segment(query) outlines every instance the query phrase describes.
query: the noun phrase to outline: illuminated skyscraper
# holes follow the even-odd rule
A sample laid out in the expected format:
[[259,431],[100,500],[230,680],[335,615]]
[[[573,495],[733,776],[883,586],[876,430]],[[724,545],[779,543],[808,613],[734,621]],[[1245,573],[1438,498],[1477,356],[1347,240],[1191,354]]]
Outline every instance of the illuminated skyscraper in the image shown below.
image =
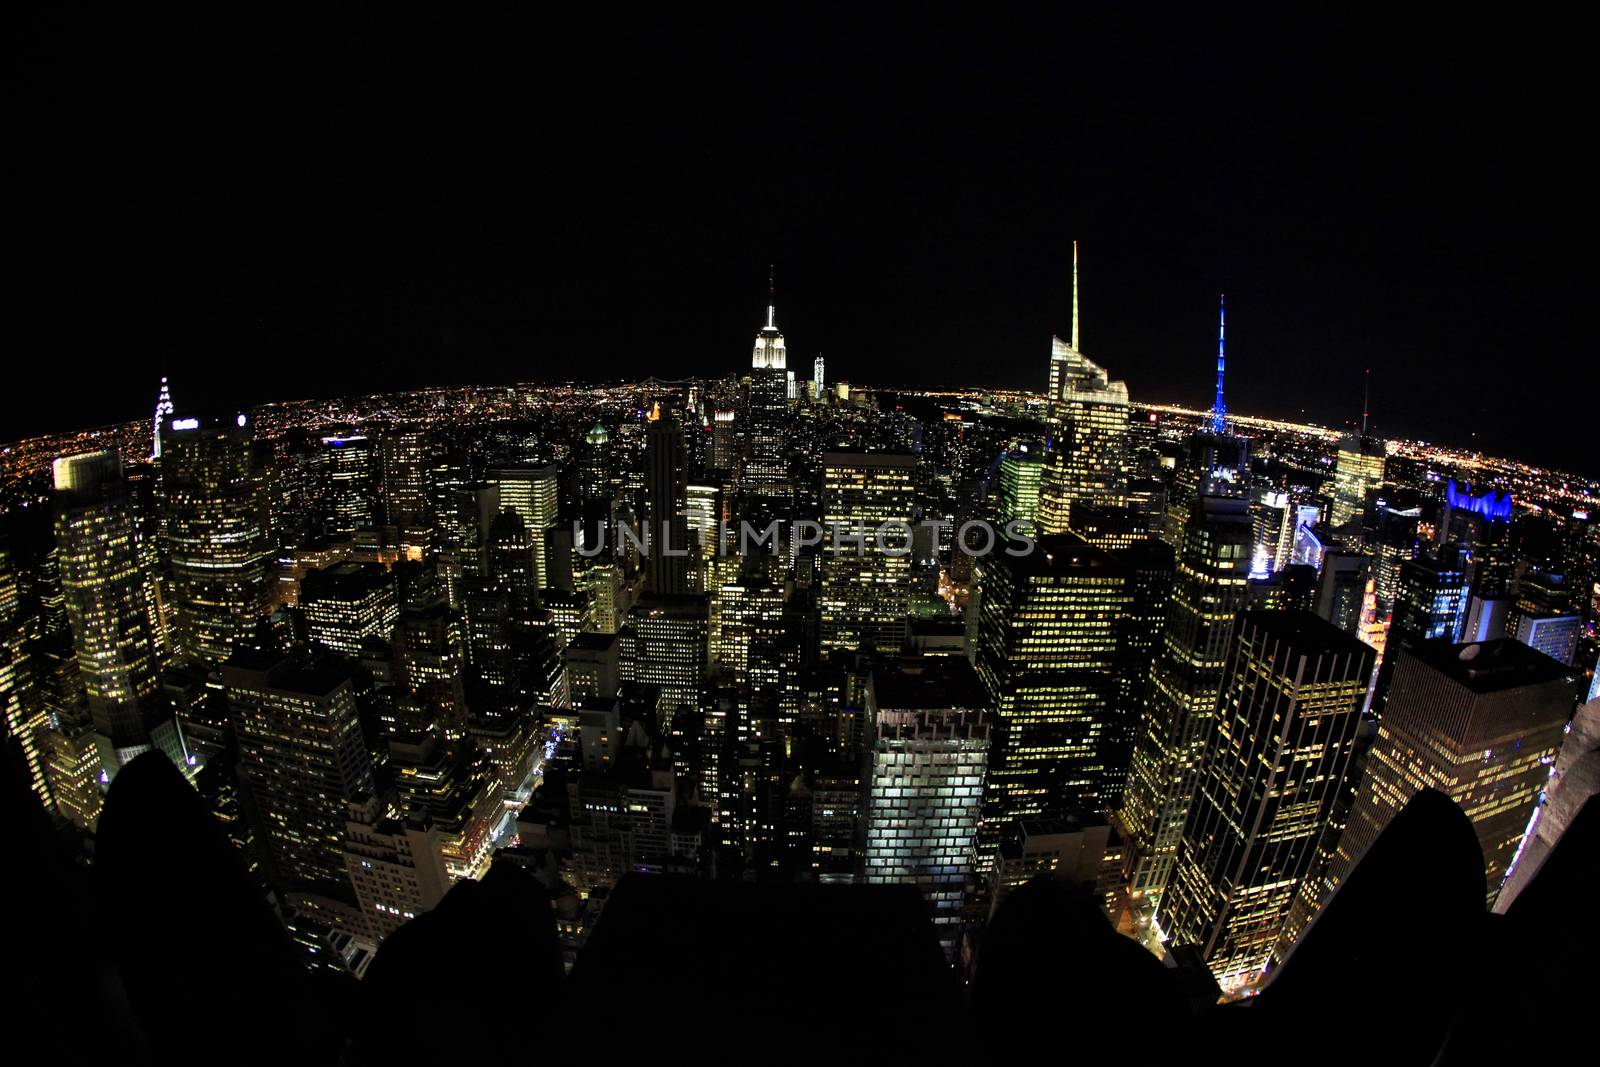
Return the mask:
[[1017,520],[1024,523],[1023,532],[1032,533],[1036,527],[1039,505],[1041,482],[1047,459],[1045,455],[1023,451],[1008,453],[1002,458],[999,473],[999,519],[1003,525]]
[[1058,815],[1080,808],[1101,810],[1111,794],[1120,794],[1127,771],[1127,751],[1116,743],[1131,732],[1115,721],[1127,709],[1118,706],[1116,680],[1123,623],[1132,607],[1131,576],[1106,553],[1072,535],[1044,536],[1031,554],[1014,556],[998,552],[981,560],[981,602],[974,664],[995,717],[984,813],[985,839],[991,851],[1005,825],[1018,819]]
[[427,525],[431,518],[431,490],[430,477],[433,459],[427,435],[417,431],[403,431],[383,436],[377,444],[384,516],[387,523],[402,528]]
[[1234,620],[1247,599],[1247,575],[1254,534],[1246,500],[1202,496],[1186,525],[1161,646],[1152,668],[1148,705],[1134,740],[1128,788],[1120,814],[1133,856],[1131,890],[1152,901],[1167,883],[1207,750]]
[[167,378],[163,376],[160,382],[160,388],[153,421],[152,460],[160,460],[163,454],[163,434],[166,423],[174,414],[174,406],[170,395]]
[[[1483,851],[1489,902],[1493,901],[1546,783],[1573,706],[1576,678],[1572,669],[1511,639],[1457,645],[1445,640],[1420,642],[1400,653],[1386,708],[1344,833],[1334,851],[1324,878],[1306,886],[1296,910],[1308,920],[1338,887],[1395,815],[1423,788],[1437,789],[1459,804],[1473,824]],[[1302,920],[1286,927],[1276,955],[1283,959],[1306,923]]]
[[533,580],[535,590],[550,586],[550,568],[546,560],[547,546],[546,532],[559,524],[559,470],[554,464],[538,468],[505,468],[489,471],[488,481],[498,494],[498,510],[511,510],[520,517],[525,527],[533,559]]
[[52,801],[46,768],[45,733],[48,721],[44,704],[36,687],[28,654],[28,621],[25,617],[17,577],[10,564],[9,551],[5,541],[0,539],[0,737],[16,747],[22,756],[32,789],[47,807]]
[[607,513],[613,496],[610,432],[602,425],[597,423],[587,432],[579,452],[579,492],[584,505],[601,505]]
[[309,639],[316,645],[354,657],[361,653],[364,643],[371,639],[389,640],[399,617],[399,603],[392,574],[377,564],[345,563],[309,573],[301,582],[300,605],[305,614]]
[[738,454],[738,443],[736,425],[736,414],[734,410],[719,408],[713,412],[713,431],[710,464],[714,469],[722,471],[731,471],[735,466]]
[[345,860],[348,806],[374,794],[372,766],[359,724],[355,693],[348,673],[330,666],[311,666],[271,653],[246,651],[237,653],[222,668],[223,683],[239,746],[239,775],[262,825],[271,874],[280,886],[341,900],[354,900]]
[[742,484],[751,496],[767,503],[757,505],[756,510],[781,503],[789,484],[788,459],[785,425],[788,408],[788,384],[784,337],[776,327],[774,298],[770,282],[766,324],[758,333],[753,351],[748,406],[750,452],[743,471]]
[[813,381],[816,398],[820,401],[824,395],[825,385],[825,367],[823,355],[819,353],[814,360],[814,374]]
[[328,533],[341,534],[376,525],[379,515],[377,464],[370,439],[359,434],[325,436],[321,440],[321,448],[316,458],[323,526]]
[[[820,602],[822,647],[853,650],[861,646],[891,652],[898,651],[904,640],[909,586],[910,524],[914,516],[916,501],[915,472],[918,458],[906,454],[830,452],[823,456],[823,498],[824,548]],[[875,536],[883,527],[884,537]]]
[[973,874],[991,728],[986,696],[966,661],[953,656],[901,662],[872,672],[866,696],[870,760],[864,881],[869,884],[916,884],[928,904],[942,945],[950,955],[958,937],[967,879]]
[[622,644],[621,667],[623,680],[660,687],[665,728],[680,708],[694,710],[700,707],[700,692],[706,677],[708,637],[708,605],[706,596],[645,594],[630,611],[620,634]]
[[1401,564],[1389,644],[1391,650],[1425,640],[1456,640],[1465,621],[1467,581],[1463,553],[1458,545],[1444,545],[1433,554]]
[[1367,492],[1381,484],[1383,480],[1386,447],[1384,441],[1368,435],[1364,430],[1360,435],[1348,435],[1341,439],[1335,464],[1333,500],[1330,522],[1336,529],[1361,518],[1365,510]]
[[1079,346],[1077,275],[1077,251],[1074,243],[1073,321],[1071,343],[1053,337],[1050,367],[1050,420],[1057,427],[1041,482],[1038,524],[1043,533],[1062,533],[1069,529],[1068,511],[1075,501],[1113,507],[1125,504],[1129,474],[1128,435],[1130,408],[1126,383],[1110,380],[1107,371],[1084,356]]
[[270,523],[270,494],[266,452],[254,446],[246,415],[219,420],[177,419],[170,421],[160,462],[161,494],[164,512],[162,532],[170,574],[169,601],[176,613],[179,648],[198,662],[216,665],[251,639],[268,611],[269,571],[275,546]]
[[367,798],[348,805],[345,850],[346,869],[356,897],[356,903],[367,924],[367,938],[377,944],[409,920],[437,906],[453,882],[444,862],[442,836],[425,813],[401,818],[390,818],[377,798]]
[[1249,612],[1241,615],[1233,637],[1212,737],[1178,850],[1174,872],[1161,896],[1157,925],[1173,945],[1194,945],[1224,989],[1249,983],[1261,972],[1282,929],[1300,883],[1310,872],[1348,768],[1374,659],[1373,650],[1309,612]]
[[54,463],[56,513],[54,526],[63,596],[104,768],[111,775],[128,760],[151,746],[150,726],[145,717],[158,680],[149,616],[149,577],[140,561],[136,520],[120,462],[115,452],[105,451],[59,458]]

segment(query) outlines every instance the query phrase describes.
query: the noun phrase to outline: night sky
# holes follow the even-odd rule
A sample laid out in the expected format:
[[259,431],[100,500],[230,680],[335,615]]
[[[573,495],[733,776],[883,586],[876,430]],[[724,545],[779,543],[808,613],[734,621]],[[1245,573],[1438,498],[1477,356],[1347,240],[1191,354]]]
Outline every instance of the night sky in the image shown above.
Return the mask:
[[1592,273],[1577,252],[1591,222],[1584,44],[1575,26],[1462,23],[1396,25],[1392,7],[1307,17],[1142,11],[1137,20],[1078,6],[1046,23],[1029,7],[974,5],[864,13],[861,5],[661,5],[656,14],[609,4],[582,15],[532,9],[520,18],[403,23],[295,4],[206,18],[130,5],[107,15],[42,11],[17,28],[23,70],[11,98],[12,378],[0,440],[149,414],[164,366],[180,406],[224,406],[452,382],[724,374],[744,368],[764,312],[767,263],[777,263],[779,322],[802,378],[820,350],[834,379],[883,384],[1043,387],[1051,331],[1068,331],[1071,240],[1081,241],[1084,348],[1142,399],[1209,404],[1218,291],[1228,292],[1231,409],[1341,424],[1360,415],[1362,371],[1371,367],[1377,427],[1600,474],[1584,404],[1594,404],[1591,332],[1578,328]]

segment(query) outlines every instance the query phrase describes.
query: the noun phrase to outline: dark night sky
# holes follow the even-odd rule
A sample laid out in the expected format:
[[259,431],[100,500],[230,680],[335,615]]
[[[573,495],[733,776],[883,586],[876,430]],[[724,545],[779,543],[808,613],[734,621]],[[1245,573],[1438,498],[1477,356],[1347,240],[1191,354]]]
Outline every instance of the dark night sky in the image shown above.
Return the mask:
[[673,18],[619,5],[509,19],[410,22],[278,6],[222,17],[155,13],[139,4],[113,14],[39,12],[21,36],[23,67],[12,101],[13,377],[37,382],[8,396],[0,439],[147,414],[164,364],[181,405],[227,405],[449,382],[716,374],[744,367],[763,310],[767,263],[777,262],[780,318],[796,366],[824,351],[832,377],[867,383],[1043,385],[1050,332],[1069,328],[1070,240],[1081,240],[1084,347],[1143,399],[1209,403],[1216,292],[1228,291],[1232,409],[1338,423],[1359,415],[1362,369],[1371,367],[1379,428],[1600,473],[1578,388],[1593,350],[1579,329],[1580,231],[1589,229],[1582,35],[1561,24],[1395,23],[1392,7],[1308,17],[1143,11],[1137,20],[1078,5],[1045,23],[1028,7],[903,8],[868,15],[860,5],[729,5],[728,11],[672,4]]

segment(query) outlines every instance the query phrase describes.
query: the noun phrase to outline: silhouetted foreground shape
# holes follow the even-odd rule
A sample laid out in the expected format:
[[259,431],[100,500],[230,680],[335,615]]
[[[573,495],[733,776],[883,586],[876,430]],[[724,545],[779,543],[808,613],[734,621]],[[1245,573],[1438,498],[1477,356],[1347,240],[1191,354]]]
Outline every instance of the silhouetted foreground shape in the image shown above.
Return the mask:
[[110,787],[98,829],[93,918],[116,966],[150,1051],[156,1058],[203,1049],[221,1049],[284,1063],[306,1058],[322,1063],[337,1054],[353,984],[309,973],[298,961],[290,938],[250,880],[235,849],[197,793],[163,754],[148,751],[124,767]]
[[123,1061],[321,1063],[492,1062],[501,1054],[525,1059],[598,1049],[652,1053],[692,1032],[730,1051],[747,1038],[786,1058],[813,1058],[867,1046],[863,1025],[881,1026],[895,1053],[978,1054],[1018,1025],[1043,1034],[1068,1062],[1148,1062],[1244,1054],[1286,1063],[1454,1064],[1560,1060],[1586,1034],[1586,1001],[1595,988],[1595,926],[1582,911],[1595,896],[1600,810],[1591,800],[1505,917],[1485,914],[1482,858],[1467,818],[1441,793],[1420,793],[1379,837],[1272,982],[1253,1001],[1219,1008],[1197,1002],[1174,971],[1112,931],[1093,899],[1048,880],[1022,886],[1001,905],[984,935],[969,999],[965,1003],[912,887],[829,887],[710,882],[665,876],[628,876],[617,885],[572,972],[563,982],[550,895],[532,876],[510,865],[454,887],[438,908],[403,927],[384,944],[360,984],[316,978],[299,967],[291,943],[201,800],[162,756],[147,755],[123,770],[105,801],[92,880],[72,861],[8,759],[5,792],[27,878],[10,880],[12,915],[72,914],[64,923],[22,923],[25,999],[40,1033],[64,1024],[83,1048],[115,1048]]
[[1472,824],[1456,804],[1441,792],[1426,790],[1414,796],[1376,840],[1251,1007],[1252,1023],[1268,1039],[1303,1044],[1306,1062],[1346,1060],[1351,1050],[1305,1040],[1304,1036],[1333,1021],[1336,1014],[1361,1002],[1384,1016],[1383,1055],[1395,1063],[1430,1063],[1475,983],[1487,977],[1480,973],[1487,923],[1484,860]]

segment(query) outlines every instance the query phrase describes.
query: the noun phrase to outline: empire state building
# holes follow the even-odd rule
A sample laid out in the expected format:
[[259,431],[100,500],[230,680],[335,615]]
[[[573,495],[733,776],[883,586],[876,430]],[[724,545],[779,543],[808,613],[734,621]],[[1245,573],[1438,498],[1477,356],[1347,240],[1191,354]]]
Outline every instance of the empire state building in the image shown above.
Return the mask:
[[750,455],[744,470],[743,486],[751,496],[781,498],[788,494],[788,464],[785,449],[785,423],[788,411],[788,395],[785,341],[775,324],[775,307],[770,280],[766,323],[758,333],[753,351],[748,406],[750,425]]

